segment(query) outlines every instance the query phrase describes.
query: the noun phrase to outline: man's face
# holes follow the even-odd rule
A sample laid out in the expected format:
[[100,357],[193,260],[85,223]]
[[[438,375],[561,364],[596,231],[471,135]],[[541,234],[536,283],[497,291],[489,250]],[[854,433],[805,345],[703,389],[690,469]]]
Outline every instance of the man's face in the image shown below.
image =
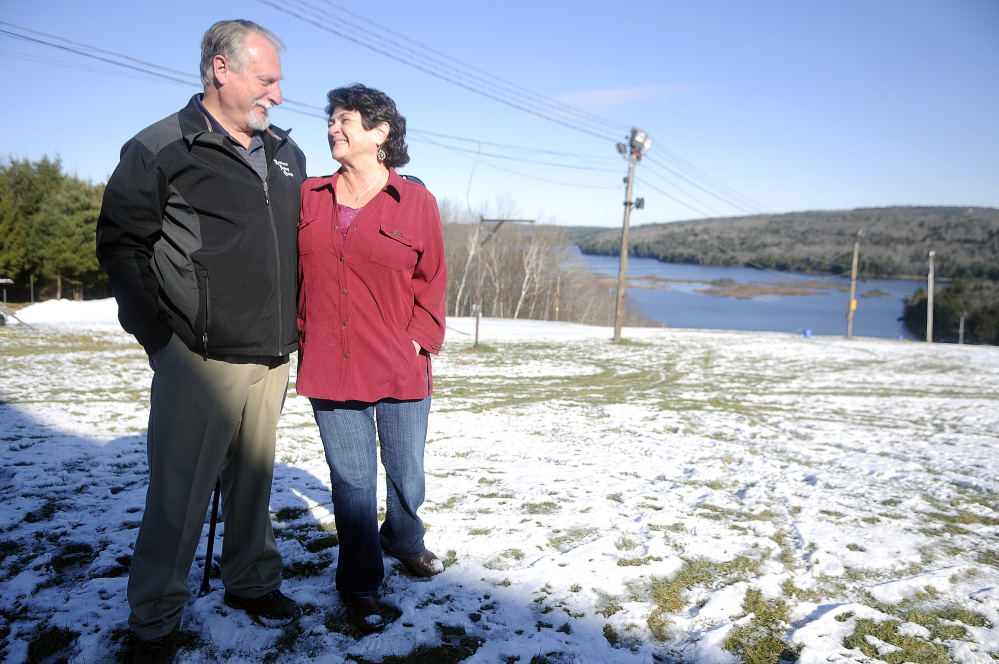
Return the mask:
[[219,91],[219,97],[229,122],[242,131],[263,130],[269,126],[270,120],[267,115],[268,109],[281,103],[282,97],[279,82],[282,77],[280,58],[278,52],[268,40],[255,33],[249,33],[246,42],[246,66],[242,72],[237,72],[229,66],[224,84]]

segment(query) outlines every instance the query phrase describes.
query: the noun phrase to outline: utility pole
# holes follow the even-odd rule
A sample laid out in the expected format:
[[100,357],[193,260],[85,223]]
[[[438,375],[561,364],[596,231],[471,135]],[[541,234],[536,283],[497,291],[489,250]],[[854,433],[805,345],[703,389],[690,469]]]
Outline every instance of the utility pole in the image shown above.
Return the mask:
[[854,314],[857,306],[856,293],[856,286],[859,252],[860,243],[865,231],[862,229],[858,231],[855,241],[852,265],[850,295],[847,318],[848,324],[846,338],[852,338],[852,333]]
[[968,311],[964,311],[960,314],[959,329],[959,345],[963,345],[964,339],[965,320],[968,314]]
[[626,179],[626,197],[624,203],[624,215],[620,256],[620,262],[615,311],[615,325],[613,341],[618,343],[621,338],[621,330],[623,322],[623,312],[629,247],[628,242],[628,237],[630,218],[630,211],[633,206],[641,210],[644,206],[644,199],[640,198],[633,202],[632,197],[635,166],[644,154],[651,146],[653,139],[635,126],[630,136],[630,147],[622,143],[617,143],[617,150],[622,156],[626,155],[629,163],[628,175]]
[[560,298],[561,284],[562,276],[558,274],[556,284],[555,307],[555,316],[554,320],[557,322],[559,321],[560,309]]
[[[535,220],[497,219],[486,219],[481,217],[477,226],[476,241],[477,265],[475,319],[475,337],[473,347],[477,349],[479,344],[479,327],[482,307],[481,292],[482,279],[481,260],[481,249],[497,232],[502,225],[507,222],[516,223],[529,223],[533,224]],[[481,224],[496,222],[496,224],[486,237],[480,243],[478,239],[481,232]]]
[[929,259],[928,266],[928,281],[927,304],[927,321],[926,342],[932,342],[933,332],[933,311],[934,289],[934,263],[935,251],[930,251],[928,255]]

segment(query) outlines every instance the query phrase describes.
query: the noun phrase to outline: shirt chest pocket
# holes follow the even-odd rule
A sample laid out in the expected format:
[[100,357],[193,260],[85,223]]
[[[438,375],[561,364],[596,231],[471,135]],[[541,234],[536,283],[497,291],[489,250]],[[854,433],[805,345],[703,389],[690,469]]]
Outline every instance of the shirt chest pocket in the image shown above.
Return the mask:
[[303,219],[299,222],[297,231],[298,235],[298,250],[301,257],[312,253],[316,251],[320,240],[318,234],[319,224],[314,223],[314,219]]
[[369,261],[397,271],[412,272],[415,267],[418,255],[414,245],[414,238],[411,230],[395,227],[384,223],[379,229],[379,234],[375,237]]

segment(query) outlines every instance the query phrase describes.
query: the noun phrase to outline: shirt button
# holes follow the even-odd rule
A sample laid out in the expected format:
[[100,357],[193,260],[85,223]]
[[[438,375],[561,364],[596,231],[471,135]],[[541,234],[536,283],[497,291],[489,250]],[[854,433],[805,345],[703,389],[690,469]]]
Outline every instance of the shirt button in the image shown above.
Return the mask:
[[338,225],[336,225],[332,228],[335,230],[338,230]]
[[344,358],[349,358],[349,353],[345,353],[344,356]]
[[342,289],[342,294],[346,294],[347,293],[347,289]]
[[339,259],[340,262],[343,262],[344,261],[344,257],[342,256],[340,256]]
[[346,321],[344,321],[343,324],[344,327],[348,326],[348,322]]

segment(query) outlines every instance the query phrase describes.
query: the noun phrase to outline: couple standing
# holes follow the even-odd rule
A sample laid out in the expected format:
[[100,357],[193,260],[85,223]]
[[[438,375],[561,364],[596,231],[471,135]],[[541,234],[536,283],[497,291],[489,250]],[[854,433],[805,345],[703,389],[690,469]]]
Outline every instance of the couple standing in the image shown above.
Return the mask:
[[[439,353],[444,336],[445,262],[437,202],[425,188],[396,174],[395,167],[406,164],[405,121],[387,95],[360,85],[330,91],[327,110],[329,148],[341,167],[332,177],[305,179],[305,156],[286,133],[271,126],[266,110],[281,103],[280,39],[250,21],[222,21],[211,27],[202,40],[201,73],[204,89],[181,111],[144,129],[122,148],[120,164],[108,182],[98,225],[97,254],[114,290],[122,325],[146,349],[153,372],[147,446],[150,480],[128,581],[129,623],[138,638],[135,662],[173,662],[183,608],[191,596],[188,580],[214,483],[221,478],[224,531],[221,565],[225,604],[265,623],[287,624],[302,615],[297,603],[280,591],[282,562],[270,524],[269,505],[277,424],[289,381],[289,353],[299,348],[298,393],[310,397],[331,471],[334,511],[340,543],[336,585],[352,622],[365,633],[383,628],[376,595],[383,577],[382,552],[397,558],[416,576],[433,576],[444,566],[424,545],[424,528],[417,511],[424,498],[423,459],[432,384],[430,355]],[[376,434],[387,479],[386,520],[378,528]]]

